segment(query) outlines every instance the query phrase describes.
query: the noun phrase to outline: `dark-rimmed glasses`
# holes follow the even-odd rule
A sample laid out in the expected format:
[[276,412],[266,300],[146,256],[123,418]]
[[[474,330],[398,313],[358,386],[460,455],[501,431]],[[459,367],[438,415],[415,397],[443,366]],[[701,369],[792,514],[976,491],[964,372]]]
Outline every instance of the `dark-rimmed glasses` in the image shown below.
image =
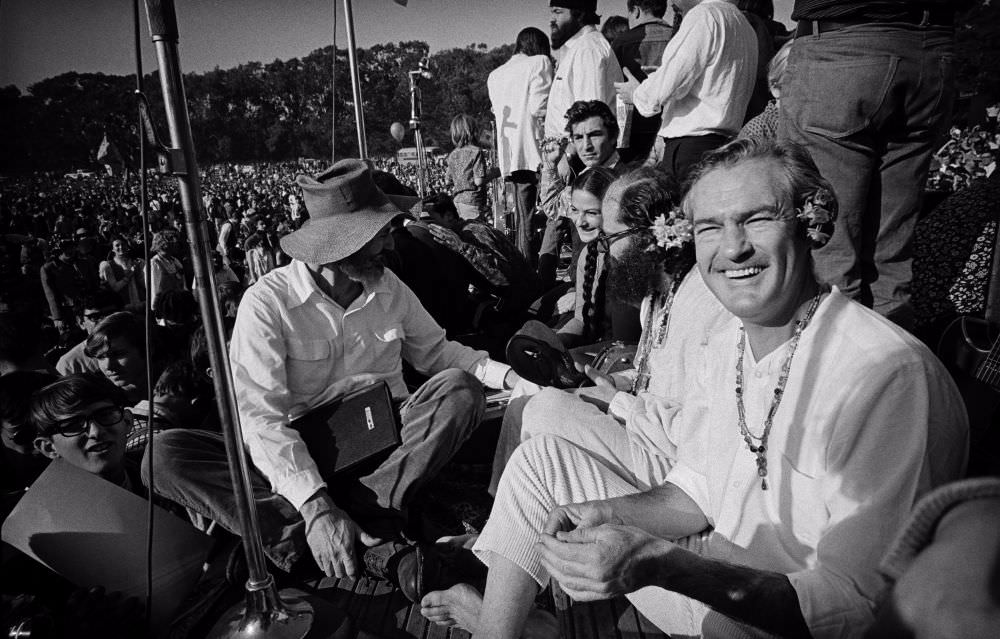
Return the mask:
[[124,409],[119,406],[106,406],[97,409],[88,414],[75,417],[60,421],[48,430],[49,434],[59,434],[65,437],[75,437],[87,432],[92,422],[104,427],[110,427],[121,421],[124,416]]
[[605,234],[601,232],[596,241],[599,242],[598,248],[601,252],[608,253],[612,245],[619,240],[634,234],[640,231],[640,228],[630,228],[611,234]]

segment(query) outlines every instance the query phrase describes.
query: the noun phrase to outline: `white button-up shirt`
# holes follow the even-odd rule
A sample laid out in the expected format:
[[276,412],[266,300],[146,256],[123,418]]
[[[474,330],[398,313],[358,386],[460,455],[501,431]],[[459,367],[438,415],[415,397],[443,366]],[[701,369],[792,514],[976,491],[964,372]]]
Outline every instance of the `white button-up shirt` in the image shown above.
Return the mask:
[[[667,477],[699,505],[723,543],[708,544],[708,556],[786,574],[796,592],[804,618],[814,638],[859,637],[873,619],[873,609],[884,585],[877,566],[920,495],[963,474],[969,430],[961,397],[941,363],[914,337],[834,290],[821,304],[801,337],[766,446],[768,491],[762,490],[753,453],[749,451],[739,431],[735,391],[738,319],[710,338],[707,354],[710,374],[703,378],[708,386],[682,408],[684,417],[675,465]],[[748,342],[744,359],[744,395],[747,427],[760,436],[787,350],[783,346],[755,362]],[[642,610],[656,623],[656,610]]]
[[444,333],[423,307],[413,292],[388,270],[372,288],[367,288],[346,310],[320,291],[305,264],[295,259],[290,265],[270,271],[246,292],[239,309],[229,351],[244,440],[254,463],[270,481],[272,488],[298,508],[325,484],[299,433],[288,427],[289,422],[348,392],[382,379],[387,382],[395,399],[409,395],[402,376],[402,359],[406,359],[419,371],[433,374],[453,367],[469,371],[488,386],[501,389],[509,367],[489,360],[487,354],[447,340]]
[[557,52],[558,59],[555,75],[549,95],[545,124],[545,136],[550,137],[562,137],[566,135],[566,111],[577,101],[599,100],[606,103],[614,114],[616,94],[614,84],[624,79],[620,66],[606,39],[593,25],[585,25],[564,44]]
[[649,117],[662,112],[662,124],[658,134],[666,138],[715,134],[735,136],[742,126],[755,81],[757,66],[757,40],[753,28],[738,9],[724,0],[705,0],[686,13],[680,27],[664,49],[661,66],[644,80],[633,94],[634,105],[643,116]]
[[553,66],[550,59],[543,55],[528,56],[517,52],[510,60],[491,72],[486,81],[496,123],[498,138],[498,163],[502,175],[509,176],[511,172],[520,170],[537,171],[541,161],[536,134],[536,119],[545,115],[548,97],[553,77]]

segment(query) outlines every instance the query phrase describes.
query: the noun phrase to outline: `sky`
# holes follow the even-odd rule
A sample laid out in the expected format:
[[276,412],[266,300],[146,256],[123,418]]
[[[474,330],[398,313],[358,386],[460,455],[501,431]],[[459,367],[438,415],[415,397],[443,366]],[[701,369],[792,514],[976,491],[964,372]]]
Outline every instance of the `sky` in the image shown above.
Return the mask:
[[[135,73],[131,0],[0,0],[0,87],[14,84],[24,91],[31,83],[69,71],[126,74]],[[179,52],[183,72],[203,72],[217,67],[225,69],[250,61],[266,62],[303,56],[330,43],[336,4],[338,47],[346,46],[344,0],[175,0],[180,37]],[[536,26],[548,33],[548,3],[544,0],[410,0],[406,8],[390,0],[352,0],[357,46],[366,47],[379,43],[418,39],[429,43],[432,52],[482,42],[492,47],[513,41],[521,27]],[[144,73],[155,69],[155,52],[148,34],[144,5],[140,1]],[[625,0],[598,0],[598,13],[603,17],[625,13]],[[789,24],[792,0],[775,0],[776,19]]]

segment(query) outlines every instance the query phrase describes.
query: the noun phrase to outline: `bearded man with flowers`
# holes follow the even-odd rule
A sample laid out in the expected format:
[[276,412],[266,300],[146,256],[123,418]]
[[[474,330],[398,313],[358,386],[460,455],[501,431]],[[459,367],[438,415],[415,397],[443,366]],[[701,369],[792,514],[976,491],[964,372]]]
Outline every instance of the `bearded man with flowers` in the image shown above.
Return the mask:
[[[885,588],[877,564],[918,498],[933,487],[961,476],[967,453],[968,427],[960,397],[943,366],[919,341],[884,318],[817,282],[810,251],[829,236],[837,200],[809,157],[799,147],[762,140],[737,140],[707,155],[694,171],[681,208],[693,227],[696,261],[705,286],[731,316],[708,336],[696,361],[685,362],[683,396],[662,410],[664,430],[675,446],[667,472],[637,452],[637,442],[619,439],[592,450],[561,436],[541,435],[528,439],[517,449],[502,477],[491,516],[473,550],[490,568],[483,598],[463,584],[423,598],[425,617],[473,628],[475,637],[516,637],[524,629],[533,596],[551,577],[576,601],[626,596],[657,626],[673,636],[750,637],[861,637]],[[675,306],[668,334],[680,323],[705,323],[706,317],[679,315]],[[683,232],[666,216],[660,237]]]

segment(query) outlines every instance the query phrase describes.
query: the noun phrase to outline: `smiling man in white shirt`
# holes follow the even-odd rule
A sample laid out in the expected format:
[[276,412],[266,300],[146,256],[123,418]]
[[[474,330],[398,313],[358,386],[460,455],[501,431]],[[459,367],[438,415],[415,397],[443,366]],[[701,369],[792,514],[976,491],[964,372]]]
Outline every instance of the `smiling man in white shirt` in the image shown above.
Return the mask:
[[[549,434],[531,437],[516,450],[501,478],[490,518],[473,549],[490,568],[483,596],[464,584],[425,597],[421,613],[437,622],[470,628],[476,637],[519,637],[536,591],[552,578],[577,602],[626,595],[646,617],[671,636],[773,636],[830,639],[862,636],[885,589],[876,565],[917,499],[930,489],[962,475],[967,454],[968,427],[962,400],[944,367],[923,344],[879,315],[816,282],[810,250],[829,238],[837,201],[803,149],[764,140],[737,140],[709,154],[694,172],[682,206],[694,229],[697,265],[707,287],[733,317],[708,338],[702,371],[693,370],[684,395],[662,418],[676,445],[674,462],[661,481],[648,457],[609,441],[599,452]],[[704,322],[700,316],[675,321]]]
[[[245,444],[255,467],[253,481],[261,519],[265,553],[285,571],[309,552],[326,575],[353,576],[359,571],[355,543],[379,547],[376,574],[397,582],[411,599],[421,595],[423,587],[410,568],[424,556],[405,544],[383,543],[400,539],[405,527],[406,507],[418,489],[432,479],[479,424],[484,408],[483,384],[495,388],[511,387],[517,376],[505,365],[491,361],[485,353],[449,341],[409,288],[383,266],[381,254],[393,248],[388,222],[402,212],[374,183],[366,163],[344,159],[318,177],[298,176],[310,219],[297,231],[281,239],[282,248],[294,261],[265,275],[243,296],[229,351]],[[337,486],[328,486],[300,434],[288,423],[337,398],[382,379],[398,404],[402,443],[378,467],[362,476],[337,477]],[[221,437],[187,430],[157,441],[156,491],[237,532],[229,483],[220,467]],[[403,379],[402,360],[432,377],[411,395]],[[363,560],[371,572],[372,549]]]

